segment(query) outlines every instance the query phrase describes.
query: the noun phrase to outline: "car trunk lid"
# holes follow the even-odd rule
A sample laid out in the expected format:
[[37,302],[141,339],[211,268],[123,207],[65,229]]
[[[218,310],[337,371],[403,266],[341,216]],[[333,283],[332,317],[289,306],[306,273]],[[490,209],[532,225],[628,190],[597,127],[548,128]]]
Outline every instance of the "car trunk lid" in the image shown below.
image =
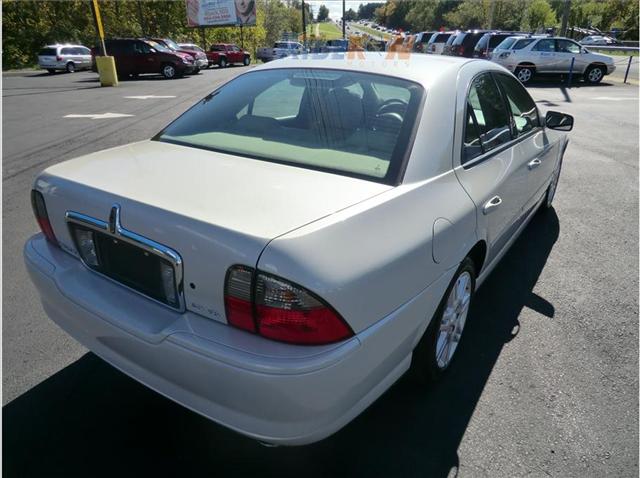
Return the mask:
[[183,285],[186,308],[224,322],[224,285],[226,272],[232,264],[255,266],[264,247],[274,238],[390,189],[388,185],[327,173],[154,141],[145,141],[88,155],[47,169],[37,181],[36,186],[44,195],[53,229],[62,247],[75,254],[75,249],[65,218],[66,212],[73,211],[108,223],[113,204],[120,205],[120,219],[123,228],[170,248],[181,256],[183,264]]

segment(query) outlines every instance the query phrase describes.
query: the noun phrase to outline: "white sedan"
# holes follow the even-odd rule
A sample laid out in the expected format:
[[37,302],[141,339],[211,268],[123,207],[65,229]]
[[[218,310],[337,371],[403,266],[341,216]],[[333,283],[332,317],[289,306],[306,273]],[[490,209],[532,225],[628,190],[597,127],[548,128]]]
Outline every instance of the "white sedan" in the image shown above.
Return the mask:
[[551,206],[573,118],[551,111],[543,119],[528,93],[506,69],[486,61],[414,54],[409,60],[387,60],[383,54],[371,53],[354,60],[345,55],[285,59],[246,72],[212,92],[152,139],[84,156],[46,169],[36,180],[31,199],[42,232],[28,240],[24,250],[26,264],[48,315],[67,332],[109,363],[160,393],[213,420],[267,444],[308,444],[333,434],[359,414],[411,367],[423,378],[437,378],[448,369],[461,338],[473,295],[539,207]]

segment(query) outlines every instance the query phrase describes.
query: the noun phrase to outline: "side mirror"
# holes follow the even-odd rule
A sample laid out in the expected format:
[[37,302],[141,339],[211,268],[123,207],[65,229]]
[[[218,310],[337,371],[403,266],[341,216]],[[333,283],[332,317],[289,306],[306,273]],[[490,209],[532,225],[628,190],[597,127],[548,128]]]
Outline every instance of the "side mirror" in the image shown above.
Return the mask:
[[548,128],[561,131],[571,131],[573,127],[574,121],[573,116],[566,114],[554,111],[548,111],[545,117],[545,124]]

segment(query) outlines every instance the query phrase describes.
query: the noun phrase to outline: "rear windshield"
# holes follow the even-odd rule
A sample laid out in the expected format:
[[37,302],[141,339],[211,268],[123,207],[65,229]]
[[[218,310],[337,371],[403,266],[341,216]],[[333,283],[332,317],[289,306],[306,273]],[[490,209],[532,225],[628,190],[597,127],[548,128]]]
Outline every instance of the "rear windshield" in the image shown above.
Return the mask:
[[41,49],[39,53],[39,56],[56,56],[57,54],[57,52],[55,48],[43,48],[45,49]]
[[256,159],[284,163],[379,181],[389,184],[397,183],[404,158],[411,148],[413,130],[424,92],[420,85],[406,80],[373,74],[339,70],[291,68],[252,72],[240,76],[208,96],[185,113],[153,139],[199,148],[223,152]]
[[524,48],[536,40],[534,39],[521,39],[516,42],[513,46],[513,50],[518,50]]
[[487,48],[489,41],[491,35],[486,34],[482,37],[476,45],[474,50],[483,50]]
[[458,35],[452,35],[447,39],[446,44],[446,45],[450,45],[454,42]]

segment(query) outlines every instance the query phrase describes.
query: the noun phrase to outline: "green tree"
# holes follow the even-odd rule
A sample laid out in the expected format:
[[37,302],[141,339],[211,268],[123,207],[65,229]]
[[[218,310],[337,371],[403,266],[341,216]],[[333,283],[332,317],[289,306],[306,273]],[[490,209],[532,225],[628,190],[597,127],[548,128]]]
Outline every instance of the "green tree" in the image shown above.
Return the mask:
[[323,22],[328,20],[329,16],[329,10],[324,4],[319,7],[317,17],[317,21],[319,22]]

